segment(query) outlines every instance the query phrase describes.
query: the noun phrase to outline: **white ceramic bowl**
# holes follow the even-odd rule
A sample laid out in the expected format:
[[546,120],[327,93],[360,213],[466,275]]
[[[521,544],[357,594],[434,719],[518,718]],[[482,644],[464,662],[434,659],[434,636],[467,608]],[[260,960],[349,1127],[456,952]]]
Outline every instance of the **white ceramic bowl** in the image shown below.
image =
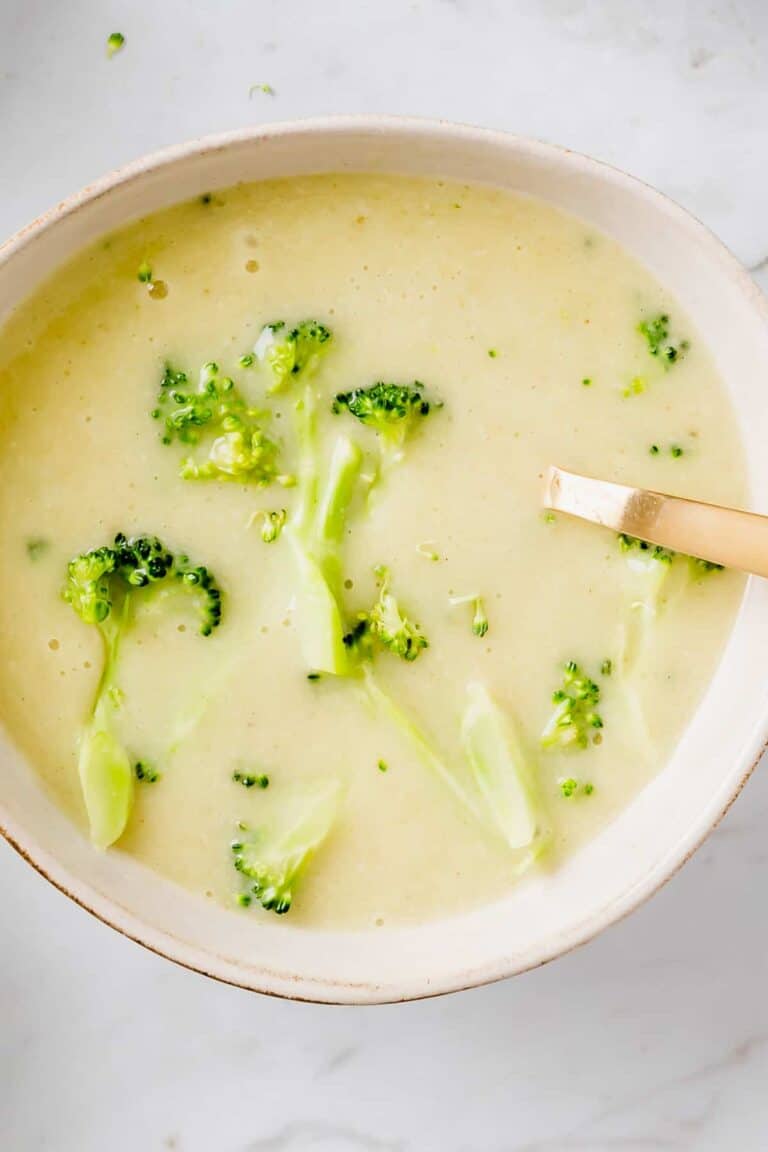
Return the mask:
[[[484,983],[529,969],[581,944],[648,898],[688,858],[730,805],[759,757],[768,736],[768,678],[763,671],[768,643],[768,582],[750,581],[741,610],[714,680],[669,765],[601,835],[553,875],[533,876],[501,901],[461,916],[417,928],[328,933],[293,929],[283,920],[268,924],[223,910],[152,875],[118,851],[98,854],[48,801],[31,770],[5,740],[0,748],[3,787],[0,822],[7,839],[58,888],[123,934],[186,966],[228,982],[272,994],[330,1002],[376,1002],[421,997]],[[7,311],[67,257],[108,230],[177,201],[241,181],[321,171],[393,171],[488,183],[544,198],[611,235],[634,254],[674,293],[707,340],[738,412],[755,506],[768,510],[768,405],[764,400],[768,366],[768,313],[763,297],[737,262],[701,224],[654,190],[602,164],[558,148],[504,134],[447,124],[383,118],[344,118],[272,126],[191,143],[141,160],[85,189],[22,231],[0,250],[0,300]]]

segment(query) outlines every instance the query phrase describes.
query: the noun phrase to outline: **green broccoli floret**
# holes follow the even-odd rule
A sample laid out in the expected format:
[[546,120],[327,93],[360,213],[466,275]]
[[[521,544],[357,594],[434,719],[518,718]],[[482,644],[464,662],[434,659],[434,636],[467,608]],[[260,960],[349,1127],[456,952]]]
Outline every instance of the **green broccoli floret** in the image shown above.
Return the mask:
[[426,638],[409,618],[403,614],[395,597],[390,591],[390,574],[388,568],[379,565],[374,571],[380,583],[379,599],[368,615],[368,627],[371,635],[385,647],[396,655],[409,662],[416,660],[423,650],[429,646]]
[[262,540],[266,543],[271,543],[277,540],[281,534],[287,518],[287,512],[284,508],[279,510],[265,511],[258,514],[261,521],[261,534]]
[[221,616],[221,593],[212,575],[203,566],[192,567],[186,557],[175,558],[156,537],[142,536],[130,538],[119,532],[111,545],[98,547],[73,558],[69,563],[62,595],[84,622],[98,627],[104,645],[104,660],[89,719],[80,740],[79,773],[93,841],[99,848],[106,848],[120,837],[125,828],[132,804],[134,772],[132,762],[114,729],[114,719],[122,698],[118,683],[118,660],[121,643],[130,628],[136,592],[170,584],[194,590],[201,607],[200,633],[208,636],[219,623]]
[[689,347],[689,342],[685,340],[672,344],[669,339],[669,318],[667,314],[661,313],[637,324],[637,331],[644,337],[650,355],[663,360],[667,366],[679,360]]
[[112,57],[124,47],[125,43],[125,36],[120,32],[114,32],[108,35],[106,46],[106,50],[108,58]]
[[552,699],[555,709],[541,736],[541,746],[548,748],[557,746],[564,749],[585,748],[589,745],[592,731],[603,727],[603,722],[597,710],[600,700],[600,687],[586,675],[575,661],[565,663],[562,686],[553,693]]
[[472,630],[475,635],[481,638],[487,634],[489,627],[489,623],[484,605],[484,602],[481,596],[475,593],[455,596],[449,596],[449,603],[453,606],[458,606],[471,603],[473,607]]
[[189,389],[187,374],[166,364],[153,418],[163,420],[162,442],[167,445],[177,442],[199,448],[198,452],[184,456],[179,473],[185,480],[221,479],[266,486],[278,479],[278,446],[264,431],[263,424],[269,413],[249,405],[231,378],[221,375],[217,364],[210,362],[202,367],[197,389]]
[[329,834],[340,805],[341,790],[337,781],[327,782],[284,794],[263,825],[251,830],[239,825],[238,837],[231,845],[234,865],[248,887],[247,895],[254,895],[264,909],[279,914],[287,913],[292,905],[294,887],[309,860]]
[[161,777],[160,773],[151,765],[144,761],[138,761],[134,766],[134,773],[137,780],[141,782],[149,784],[157,782]]
[[364,424],[372,428],[378,434],[381,457],[382,470],[401,459],[406,439],[435,406],[423,395],[423,385],[417,381],[412,385],[402,385],[380,381],[367,388],[358,388],[346,393],[339,393],[333,401],[332,412],[338,414],[346,410]]
[[415,661],[424,649],[429,648],[428,640],[411,620],[403,614],[397,600],[390,591],[390,574],[388,568],[379,565],[374,572],[380,584],[379,597],[375,605],[368,611],[357,614],[351,627],[344,636],[343,641],[352,661],[353,668],[373,658],[377,648],[381,647],[409,662]]
[[272,379],[269,391],[273,393],[283,390],[293,377],[300,376],[306,380],[315,372],[322,358],[327,352],[333,339],[331,331],[324,325],[313,320],[306,320],[289,329],[283,321],[269,323],[264,326],[253,348],[253,352],[257,360],[269,369]]

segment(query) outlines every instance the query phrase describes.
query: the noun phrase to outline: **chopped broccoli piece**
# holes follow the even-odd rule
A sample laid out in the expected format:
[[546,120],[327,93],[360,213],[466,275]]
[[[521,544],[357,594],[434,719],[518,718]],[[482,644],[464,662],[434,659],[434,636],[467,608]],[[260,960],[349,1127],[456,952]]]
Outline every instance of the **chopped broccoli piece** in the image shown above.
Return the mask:
[[151,415],[163,421],[162,443],[169,445],[175,442],[200,448],[199,453],[186,456],[181,463],[181,478],[198,480],[213,479],[229,480],[266,486],[278,479],[277,446],[265,433],[262,424],[269,413],[250,406],[230,378],[220,375],[218,365],[209,361],[201,371],[197,390],[189,389],[187,374],[166,363],[156,407]]
[[262,789],[266,789],[269,785],[269,777],[265,774],[256,774],[244,772],[237,770],[232,773],[233,782],[239,783],[244,787],[248,789],[257,786]]
[[113,32],[107,37],[106,48],[108,58],[112,57],[124,47],[125,41],[125,36],[120,32]]
[[678,445],[672,445],[670,448],[670,452],[673,458],[677,458],[681,457],[684,453],[683,448]]
[[150,784],[156,782],[161,778],[161,774],[151,765],[146,762],[138,761],[134,766],[134,773],[138,781]]
[[401,459],[407,437],[430,412],[436,405],[424,397],[422,384],[417,381],[412,385],[402,385],[380,381],[367,388],[358,388],[346,393],[338,393],[332,405],[332,412],[338,414],[346,410],[364,424],[374,429],[379,439],[382,467],[386,468]]
[[132,618],[133,602],[137,592],[170,581],[195,592],[201,604],[201,633],[208,636],[219,623],[221,615],[221,593],[212,575],[203,566],[191,567],[186,557],[175,558],[156,537],[143,536],[130,538],[119,532],[112,545],[98,547],[73,558],[69,563],[62,595],[84,622],[98,627],[104,645],[104,660],[90,715],[80,741],[79,772],[93,843],[104,849],[120,837],[125,828],[132,804],[134,771],[131,760],[114,729],[114,715],[123,698],[118,685],[119,650]]
[[264,326],[253,348],[253,352],[257,360],[269,369],[273,380],[269,391],[274,393],[284,389],[292,377],[299,376],[306,380],[313,375],[332,342],[332,334],[328,328],[313,319],[301,322],[289,330],[283,321],[269,323]]
[[433,562],[439,562],[441,557],[438,551],[436,551],[432,541],[427,541],[421,543],[416,546],[416,551],[421,555]]
[[609,658],[602,661],[601,668],[601,674],[606,677],[611,675],[613,670],[613,661]]
[[377,764],[378,770],[382,773],[386,773],[388,770],[388,764],[384,760],[380,759]]
[[262,522],[261,529],[262,540],[266,543],[272,543],[278,539],[286,522],[288,512],[284,509],[270,511],[264,511],[258,514]]
[[622,394],[624,398],[629,398],[636,395],[639,395],[645,392],[647,387],[647,382],[644,377],[636,376],[631,379],[629,384],[625,387]]
[[341,551],[349,505],[354,497],[362,461],[361,451],[346,437],[338,437],[326,468],[321,460],[317,423],[317,403],[312,378],[333,340],[331,330],[316,321],[308,319],[289,329],[283,320],[265,325],[252,351],[257,361],[268,369],[271,376],[270,392],[286,391],[290,386],[303,385],[293,403],[294,428],[299,457],[297,506],[285,531],[294,554],[297,582],[297,622],[304,660],[311,672],[345,675],[349,672],[348,654],[343,641],[344,629],[338,598],[341,580]]
[[240,832],[231,846],[234,865],[252,894],[264,909],[279,914],[287,913],[292,905],[294,887],[309,860],[328,836],[339,809],[341,792],[338,782],[331,781],[286,794],[267,822],[243,836]]
[[587,748],[592,730],[603,728],[603,722],[597,710],[600,700],[600,687],[586,675],[575,661],[565,663],[562,686],[553,693],[552,699],[555,709],[541,736],[541,745],[546,748],[559,747],[563,749]]
[[638,324],[637,330],[644,338],[651,356],[662,359],[667,366],[677,361],[690,346],[688,341],[684,340],[674,344],[669,341],[669,318],[667,314],[660,313]]
[[482,597],[473,593],[467,595],[453,596],[449,597],[449,602],[452,606],[456,606],[471,603],[473,607],[472,630],[475,635],[481,638],[487,634],[489,628],[489,624]]
[[531,773],[527,757],[509,719],[495,703],[484,684],[472,681],[467,687],[468,703],[462,720],[462,743],[477,787],[484,800],[490,822],[495,823],[508,846],[513,849],[527,848],[540,834],[540,824],[531,794]]
[[410,619],[403,615],[396,599],[390,591],[390,573],[386,567],[379,566],[374,571],[380,583],[379,597],[375,605],[369,611],[357,613],[352,626],[342,639],[356,666],[372,658],[377,647],[380,646],[409,662],[415,661],[424,649],[429,646],[427,639]]
[[26,549],[28,557],[32,562],[36,562],[41,559],[50,548],[50,542],[47,538],[41,537],[33,537],[26,540]]
[[724,570],[724,566],[714,562],[694,557],[687,557],[694,572],[699,575]]
[[495,348],[489,348],[488,351],[488,356],[493,359],[498,358],[498,350]]
[[385,647],[405,660],[411,662],[417,659],[421,652],[429,646],[426,638],[419,630],[418,626],[402,613],[396,599],[390,591],[390,573],[386,567],[380,566],[375,569],[375,573],[380,582],[379,599],[368,615],[368,626],[371,634]]
[[587,782],[582,785],[576,778],[569,777],[567,778],[562,778],[558,781],[561,794],[564,798],[569,799],[576,795],[580,792],[587,796],[591,795],[594,791],[593,783]]
[[148,262],[144,261],[140,265],[137,272],[137,279],[142,283],[151,283],[153,278],[153,272],[151,267]]
[[369,664],[363,667],[364,684],[370,701],[406,738],[425,767],[448,787],[461,806],[484,828],[502,837],[508,848],[516,851],[525,850],[518,862],[518,871],[522,871],[535,857],[544,845],[546,837],[539,821],[533,796],[529,762],[509,721],[499,710],[483,684],[468,684],[468,701],[461,728],[463,748],[471,771],[472,788],[466,787],[418,725],[380,686]]

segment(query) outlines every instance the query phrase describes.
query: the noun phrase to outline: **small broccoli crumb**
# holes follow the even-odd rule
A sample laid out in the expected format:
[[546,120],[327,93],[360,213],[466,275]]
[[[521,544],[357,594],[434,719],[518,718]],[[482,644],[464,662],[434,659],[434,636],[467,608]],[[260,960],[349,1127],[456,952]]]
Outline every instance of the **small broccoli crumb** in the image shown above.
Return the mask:
[[378,770],[383,773],[386,773],[388,769],[388,765],[385,761],[380,759],[378,762]]
[[677,445],[672,445],[670,450],[672,457],[677,458],[681,457],[684,453],[683,448]]
[[434,562],[438,562],[441,558],[439,554],[433,547],[433,542],[428,541],[417,545],[416,550],[419,554]]
[[151,266],[145,261],[140,264],[137,273],[137,277],[140,283],[151,283],[153,278],[153,274]]
[[662,562],[669,563],[674,559],[676,553],[659,545],[652,544],[648,542],[621,532],[618,536],[619,549],[623,552],[631,552],[636,551],[650,553],[653,558]]
[[644,393],[646,390],[647,385],[645,379],[640,376],[634,377],[623,391],[622,395],[627,398]]
[[255,354],[251,352],[245,354],[240,357],[238,363],[241,368],[250,368],[255,364],[256,360]]
[[255,786],[265,790],[269,785],[269,777],[265,774],[255,774],[238,771],[234,771],[232,775],[233,782],[241,784],[244,787],[249,789]]
[[47,538],[41,537],[32,537],[27,540],[25,545],[27,554],[29,558],[32,562],[36,562],[43,557],[50,547],[50,542]]
[[262,540],[266,543],[271,543],[277,540],[281,534],[287,518],[287,511],[284,509],[269,511],[261,511],[255,514],[254,519],[261,519],[261,534]]
[[604,676],[611,676],[613,669],[613,663],[611,659],[608,658],[602,661],[601,668],[601,674]]
[[663,360],[667,367],[677,361],[690,347],[689,341],[683,340],[678,343],[672,343],[669,339],[669,316],[662,313],[641,322],[637,325],[637,330],[645,339],[650,355]]
[[482,597],[474,592],[466,595],[450,596],[449,599],[450,606],[457,606],[469,603],[473,604],[472,632],[477,636],[482,638],[487,634],[489,627],[488,619],[486,614]]
[[586,377],[581,380],[582,386],[587,387],[591,386],[593,382],[592,378]]
[[316,682],[322,679],[322,673],[316,671],[312,671],[307,674],[307,680],[311,682]]
[[107,37],[106,48],[108,58],[112,57],[124,47],[125,43],[125,36],[120,32],[113,32]]
[[649,454],[653,456],[659,455],[660,451],[660,447],[656,444],[652,444],[649,449]]
[[237,905],[241,907],[246,908],[250,906],[252,902],[252,896],[248,893],[237,893],[234,898]]
[[547,510],[542,513],[542,520],[547,524],[552,524],[556,522],[556,514],[551,510]]
[[588,796],[594,792],[594,787],[591,782],[587,782],[581,785],[577,779],[571,777],[560,779],[559,784],[561,793],[564,798],[570,798],[580,792]]
[[269,83],[263,82],[262,82],[251,85],[249,89],[249,98],[253,98],[254,93],[259,92],[263,94],[271,96],[275,95],[275,90]]
[[489,348],[488,351],[488,356],[491,358],[498,358],[498,350],[495,348]]
[[724,570],[724,566],[720,564],[699,558],[689,557],[690,561],[695,571],[702,573],[707,573],[715,571],[720,571]]
[[138,761],[134,766],[134,774],[139,781],[149,784],[157,782],[160,778],[160,773],[152,766],[145,762]]

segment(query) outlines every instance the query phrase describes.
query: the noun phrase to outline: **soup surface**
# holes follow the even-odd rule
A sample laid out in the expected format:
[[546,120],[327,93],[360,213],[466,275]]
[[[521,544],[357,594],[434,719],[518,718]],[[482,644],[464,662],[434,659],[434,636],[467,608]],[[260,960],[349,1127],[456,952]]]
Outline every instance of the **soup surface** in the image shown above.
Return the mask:
[[[523,864],[552,869],[616,814],[667,761],[714,671],[743,589],[739,576],[644,552],[588,525],[541,513],[542,476],[549,463],[710,500],[739,503],[745,499],[745,471],[734,415],[700,336],[654,278],[612,241],[543,203],[497,190],[391,176],[344,175],[261,183],[218,192],[135,223],[71,260],[7,320],[0,349],[0,535],[0,715],[57,803],[89,833],[78,773],[78,741],[91,711],[104,658],[100,630],[84,622],[60,594],[70,558],[124,534],[150,533],[211,570],[223,591],[222,625],[203,638],[186,595],[138,595],[122,643],[111,723],[132,759],[150,767],[136,783],[128,826],[114,847],[189,888],[233,906],[235,915],[266,916],[253,894],[248,909],[249,877],[233,867],[232,842],[265,835],[319,786],[339,788],[330,829],[296,879],[288,924],[357,927],[426,920],[494,900],[518,880]],[[201,365],[214,360],[253,404],[274,410],[264,427],[279,446],[281,479],[302,471],[301,408],[308,394],[288,383],[267,400],[270,371],[249,354],[266,322],[320,320],[334,334],[308,385],[316,405],[322,471],[338,434],[348,435],[366,456],[339,543],[336,601],[350,631],[380,596],[383,564],[400,607],[430,644],[404,660],[380,643],[372,658],[350,646],[351,675],[310,678],[302,640],[300,569],[290,532],[304,488],[179,475],[189,444],[163,443],[164,417],[152,419],[166,362],[187,374],[194,389]],[[530,851],[500,834],[497,792],[461,741],[470,684],[506,715],[509,767],[525,778],[522,803],[537,825]],[[330,405],[335,396],[379,381],[418,382],[431,408],[384,466],[375,428]],[[286,531],[265,544],[259,512],[285,509]],[[560,722],[540,739],[556,709]]]

